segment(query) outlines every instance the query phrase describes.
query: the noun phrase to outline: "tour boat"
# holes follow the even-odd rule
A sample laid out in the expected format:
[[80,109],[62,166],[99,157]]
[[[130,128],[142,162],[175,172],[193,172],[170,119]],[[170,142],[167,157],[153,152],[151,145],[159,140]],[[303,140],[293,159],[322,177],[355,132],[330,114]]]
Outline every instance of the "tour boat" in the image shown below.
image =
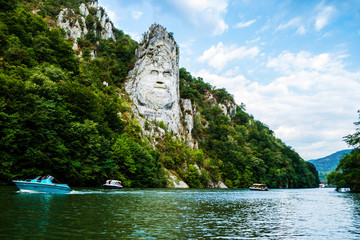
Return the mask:
[[115,180],[107,180],[105,184],[103,184],[104,189],[121,189],[123,188],[121,184],[121,181]]
[[256,183],[254,184],[250,187],[249,188],[250,190],[259,191],[268,191],[268,186],[267,188],[266,184],[260,184]]
[[66,184],[57,183],[53,183],[54,177],[53,177],[49,175],[44,177],[39,176],[33,179],[19,180],[12,180],[13,183],[18,187],[21,192],[32,192],[53,193],[67,193],[71,192],[71,188]]

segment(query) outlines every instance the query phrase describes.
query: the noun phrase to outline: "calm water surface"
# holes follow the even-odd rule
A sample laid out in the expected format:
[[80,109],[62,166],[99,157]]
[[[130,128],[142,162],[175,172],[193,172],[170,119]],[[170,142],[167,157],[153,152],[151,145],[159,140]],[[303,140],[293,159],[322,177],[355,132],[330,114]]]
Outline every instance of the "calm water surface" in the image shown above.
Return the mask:
[[127,189],[119,191],[111,191],[99,189],[77,189],[66,195],[52,194],[41,194],[19,193],[15,187],[0,187],[0,239],[182,239],[360,239],[360,194],[338,193],[331,189],[272,189],[267,192],[255,192],[247,190],[193,190],[155,189]]

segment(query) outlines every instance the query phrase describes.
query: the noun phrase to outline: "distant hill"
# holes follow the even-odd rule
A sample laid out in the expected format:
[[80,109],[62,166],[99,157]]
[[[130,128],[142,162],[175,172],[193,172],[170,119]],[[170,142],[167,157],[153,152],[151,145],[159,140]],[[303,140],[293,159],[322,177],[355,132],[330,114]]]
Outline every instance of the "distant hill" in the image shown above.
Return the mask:
[[339,163],[340,159],[346,154],[350,153],[353,150],[349,149],[346,149],[348,150],[342,150],[325,157],[317,159],[308,160],[308,162],[310,162],[314,164],[319,173],[319,177],[321,182],[326,182],[326,179],[327,175],[335,169]]

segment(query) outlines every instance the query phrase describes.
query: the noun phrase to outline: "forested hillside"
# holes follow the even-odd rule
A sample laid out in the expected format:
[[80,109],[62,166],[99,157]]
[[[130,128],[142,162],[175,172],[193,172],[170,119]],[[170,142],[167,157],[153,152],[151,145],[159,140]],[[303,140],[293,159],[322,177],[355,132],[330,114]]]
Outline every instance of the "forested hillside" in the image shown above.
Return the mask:
[[[98,20],[95,16],[86,19],[90,32],[82,39],[76,39],[80,49],[73,51],[71,39],[65,40],[65,32],[56,25],[56,16],[63,7],[72,8],[75,13],[79,12],[79,3],[92,2],[83,0],[73,1],[58,0],[34,1],[0,1],[0,181],[7,183],[12,179],[23,179],[46,174],[50,174],[72,186],[100,186],[107,178],[120,179],[126,187],[167,187],[167,169],[182,179],[191,187],[208,187],[211,182],[223,181],[228,187],[247,187],[254,182],[263,182],[272,187],[315,187],[318,183],[317,172],[313,164],[306,162],[291,148],[275,137],[272,131],[265,125],[246,112],[244,105],[238,106],[230,117],[223,114],[221,108],[208,99],[208,95],[215,96],[217,103],[233,101],[232,96],[224,89],[216,89],[202,79],[193,77],[186,69],[180,69],[180,93],[182,98],[190,99],[196,106],[199,113],[195,118],[192,134],[199,144],[199,149],[192,149],[169,133],[157,140],[158,144],[154,148],[144,135],[131,109],[131,101],[124,89],[123,84],[136,59],[134,53],[138,44],[120,30],[115,29],[115,39],[102,39],[94,26]],[[96,58],[91,57],[90,51],[96,51]],[[160,122],[157,127],[164,128]]]
[[341,158],[352,151],[353,150],[348,149],[346,150],[342,150],[325,157],[317,159],[309,160],[309,162],[313,163],[319,173],[319,180],[323,183],[327,183],[326,179],[328,174],[335,170],[339,163]]
[[350,146],[354,148],[351,152],[342,157],[336,169],[327,176],[328,183],[334,185],[337,189],[344,188],[349,188],[351,192],[360,193],[360,110],[358,110],[359,116],[359,120],[353,124],[358,127],[356,127],[356,132],[348,135],[344,137],[345,142]]

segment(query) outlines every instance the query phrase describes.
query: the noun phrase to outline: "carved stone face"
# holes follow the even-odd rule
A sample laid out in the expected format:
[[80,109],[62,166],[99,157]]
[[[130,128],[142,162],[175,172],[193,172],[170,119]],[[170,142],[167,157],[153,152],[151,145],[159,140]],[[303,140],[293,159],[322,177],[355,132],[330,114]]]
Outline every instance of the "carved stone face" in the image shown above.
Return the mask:
[[173,67],[171,63],[171,55],[168,55],[168,51],[161,51],[157,53],[158,55],[145,56],[144,59],[139,67],[139,70],[137,78],[138,83],[137,86],[137,100],[140,105],[155,109],[171,109],[175,101],[176,93],[177,90],[176,85],[176,76]]
[[163,122],[167,127],[168,131],[179,132],[180,126],[180,113],[179,74],[179,50],[177,45],[172,36],[161,26],[157,24],[153,24],[150,28],[148,32],[143,35],[143,38],[135,53],[137,59],[133,70],[129,72],[129,77],[125,83],[125,90],[129,93],[129,97],[134,101],[134,113],[138,113],[142,123],[146,119],[152,121]]

